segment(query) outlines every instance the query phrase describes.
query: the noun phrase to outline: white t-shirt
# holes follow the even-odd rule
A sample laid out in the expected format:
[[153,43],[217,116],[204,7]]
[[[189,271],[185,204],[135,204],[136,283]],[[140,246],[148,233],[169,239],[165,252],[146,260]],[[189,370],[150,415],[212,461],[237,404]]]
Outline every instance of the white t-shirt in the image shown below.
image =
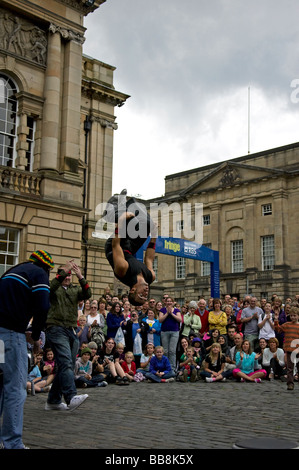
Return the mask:
[[104,319],[103,315],[98,313],[96,316],[94,316],[88,315],[86,321],[87,319],[87,325],[92,325],[95,320],[98,322],[96,323],[102,327],[104,326]]
[[[259,338],[263,338],[267,340],[271,338],[271,337],[275,337],[275,334],[274,325],[272,329],[270,322],[267,319],[264,325],[259,331]],[[260,324],[264,319],[266,314],[264,313],[262,314],[260,314],[258,318],[258,324]],[[274,321],[271,312],[270,316],[270,320],[273,325]]]

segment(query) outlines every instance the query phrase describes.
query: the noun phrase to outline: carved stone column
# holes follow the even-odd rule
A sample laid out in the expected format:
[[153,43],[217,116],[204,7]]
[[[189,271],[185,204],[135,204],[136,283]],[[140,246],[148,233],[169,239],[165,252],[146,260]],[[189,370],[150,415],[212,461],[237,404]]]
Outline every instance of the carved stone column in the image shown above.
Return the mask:
[[256,250],[256,246],[260,246],[260,241],[256,239],[256,197],[249,197],[244,199],[245,207],[245,216],[247,223],[245,229],[245,237],[244,244],[245,248],[244,255],[244,265],[247,270],[255,270],[258,265],[258,257],[260,257],[260,250]]
[[275,215],[274,233],[275,247],[275,265],[281,266],[284,265],[289,265],[287,245],[288,239],[288,218],[287,203],[288,195],[285,190],[281,189],[273,193],[273,212]]
[[108,121],[104,119],[100,119],[99,122],[101,126],[102,130],[103,146],[102,174],[102,200],[106,201],[109,196],[110,198],[112,177],[113,155],[113,134],[115,129],[117,129],[117,125],[115,123]]
[[75,36],[68,32],[68,40],[65,45],[64,54],[64,68],[62,88],[62,107],[61,130],[61,169],[65,170],[65,159],[69,160],[72,159],[79,160],[80,154],[80,120],[82,67],[82,48],[83,38],[79,36]]

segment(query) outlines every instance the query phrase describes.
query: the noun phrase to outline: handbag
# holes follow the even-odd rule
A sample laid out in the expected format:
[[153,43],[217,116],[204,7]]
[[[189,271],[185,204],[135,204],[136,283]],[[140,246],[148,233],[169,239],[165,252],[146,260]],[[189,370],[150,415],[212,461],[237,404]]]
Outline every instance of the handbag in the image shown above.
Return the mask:
[[143,372],[137,372],[134,376],[133,380],[136,382],[140,382],[145,380],[145,376],[141,373]]
[[118,342],[119,343],[123,344],[125,347],[125,340],[123,331],[121,327],[119,327],[117,331],[114,339],[117,346]]
[[105,337],[103,332],[100,326],[98,325],[96,325],[91,327],[91,341],[93,341],[97,344],[98,350],[99,351],[102,347],[105,341]]
[[139,333],[136,333],[136,334],[133,345],[133,354],[140,355],[142,354],[142,342],[141,337]]

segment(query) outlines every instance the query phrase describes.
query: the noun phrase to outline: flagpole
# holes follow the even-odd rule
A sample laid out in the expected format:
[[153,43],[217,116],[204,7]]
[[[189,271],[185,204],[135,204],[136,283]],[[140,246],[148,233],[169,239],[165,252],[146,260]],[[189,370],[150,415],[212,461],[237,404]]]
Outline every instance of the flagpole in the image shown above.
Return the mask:
[[248,87],[248,154],[250,154],[250,87]]

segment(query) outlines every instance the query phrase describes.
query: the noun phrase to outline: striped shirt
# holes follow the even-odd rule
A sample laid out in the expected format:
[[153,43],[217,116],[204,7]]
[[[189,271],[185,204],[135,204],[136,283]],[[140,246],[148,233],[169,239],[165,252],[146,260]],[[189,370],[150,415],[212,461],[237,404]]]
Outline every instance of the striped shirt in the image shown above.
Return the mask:
[[41,332],[44,327],[48,310],[50,305],[49,300],[50,296],[49,279],[48,275],[45,270],[33,263],[29,262],[17,265],[5,273],[0,280],[0,327],[23,333],[25,333],[30,320],[33,316],[32,329],[32,339],[38,340]]
[[[276,331],[280,333],[284,332],[284,339],[283,348],[285,352],[291,352],[295,349],[296,349],[299,343],[299,322],[294,323],[292,322],[288,322],[284,323],[281,325],[279,325],[278,320],[274,320],[274,325],[275,331]],[[294,340],[295,340],[293,346],[292,343],[293,339]]]

